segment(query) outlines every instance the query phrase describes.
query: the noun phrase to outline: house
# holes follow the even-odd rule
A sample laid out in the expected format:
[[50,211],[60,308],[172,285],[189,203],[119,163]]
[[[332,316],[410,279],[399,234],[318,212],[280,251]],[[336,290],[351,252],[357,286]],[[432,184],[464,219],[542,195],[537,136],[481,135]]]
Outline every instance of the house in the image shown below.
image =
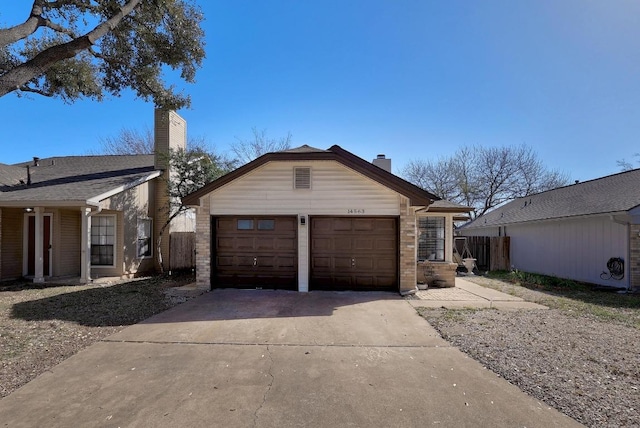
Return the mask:
[[[155,134],[156,154],[112,156],[72,156],[45,158],[34,157],[32,161],[13,165],[0,164],[0,280],[30,277],[35,282],[42,282],[53,277],[79,277],[84,284],[97,277],[131,277],[157,269],[154,240],[167,217],[167,213],[161,209],[167,201],[166,185],[161,176],[168,174],[166,153],[169,147],[184,147],[186,143],[186,122],[174,112],[155,111]],[[166,260],[169,250],[168,239],[164,239],[162,253]]]
[[467,236],[510,236],[510,257],[513,268],[524,271],[608,286],[640,290],[640,168],[555,189],[512,201],[459,228],[460,234]]
[[430,258],[447,284],[453,285],[457,265],[452,262],[453,218],[461,212],[471,211],[468,207],[439,201],[437,197],[392,174],[389,160],[383,154],[370,163],[335,145],[325,151],[304,145],[294,149],[266,154],[207,185],[183,199],[183,203],[196,208],[196,267],[198,287],[205,289],[227,287],[250,288],[276,288],[302,291],[319,290],[381,290],[411,293],[416,289],[417,257]]

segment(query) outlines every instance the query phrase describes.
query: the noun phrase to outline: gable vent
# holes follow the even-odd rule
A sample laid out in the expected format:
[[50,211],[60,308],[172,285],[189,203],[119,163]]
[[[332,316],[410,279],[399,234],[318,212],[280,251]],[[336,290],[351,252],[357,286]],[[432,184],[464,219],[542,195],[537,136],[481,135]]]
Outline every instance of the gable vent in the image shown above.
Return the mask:
[[294,189],[311,189],[311,169],[307,167],[302,168],[294,168]]

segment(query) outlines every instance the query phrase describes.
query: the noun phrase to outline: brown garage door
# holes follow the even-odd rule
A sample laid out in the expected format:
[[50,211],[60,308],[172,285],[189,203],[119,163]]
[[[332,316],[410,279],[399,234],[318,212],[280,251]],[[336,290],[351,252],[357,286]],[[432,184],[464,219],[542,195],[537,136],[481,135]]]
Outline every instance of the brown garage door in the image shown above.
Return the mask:
[[214,217],[213,239],[215,251],[212,258],[212,288],[252,288],[297,289],[297,228],[296,217],[282,217],[266,216],[252,217]]
[[311,258],[310,289],[341,290],[398,290],[398,235],[396,218],[337,217],[312,217],[310,221],[311,229]]

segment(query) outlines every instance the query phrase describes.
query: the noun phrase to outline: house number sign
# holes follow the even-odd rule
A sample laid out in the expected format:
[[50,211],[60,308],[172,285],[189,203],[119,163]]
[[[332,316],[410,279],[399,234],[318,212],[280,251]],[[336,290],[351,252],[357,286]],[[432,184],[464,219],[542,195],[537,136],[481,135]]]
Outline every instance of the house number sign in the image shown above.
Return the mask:
[[347,212],[349,214],[364,214],[365,212],[365,210],[363,209],[348,209]]

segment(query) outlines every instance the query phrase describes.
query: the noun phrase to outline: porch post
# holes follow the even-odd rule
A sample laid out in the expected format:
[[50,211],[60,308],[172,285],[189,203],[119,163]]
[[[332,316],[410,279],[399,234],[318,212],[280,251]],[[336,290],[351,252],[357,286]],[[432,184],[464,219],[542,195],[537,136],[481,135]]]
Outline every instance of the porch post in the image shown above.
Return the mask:
[[91,215],[90,217],[91,209],[82,207],[81,210],[81,261],[80,259],[81,267],[81,275],[80,282],[85,284],[91,282],[90,270],[91,266]]
[[43,223],[43,215],[44,207],[34,207],[35,217],[35,243],[34,247],[35,253],[34,257],[35,259],[35,268],[33,282],[36,283],[44,283],[44,264],[43,253],[44,249],[43,240],[43,232],[44,228]]

